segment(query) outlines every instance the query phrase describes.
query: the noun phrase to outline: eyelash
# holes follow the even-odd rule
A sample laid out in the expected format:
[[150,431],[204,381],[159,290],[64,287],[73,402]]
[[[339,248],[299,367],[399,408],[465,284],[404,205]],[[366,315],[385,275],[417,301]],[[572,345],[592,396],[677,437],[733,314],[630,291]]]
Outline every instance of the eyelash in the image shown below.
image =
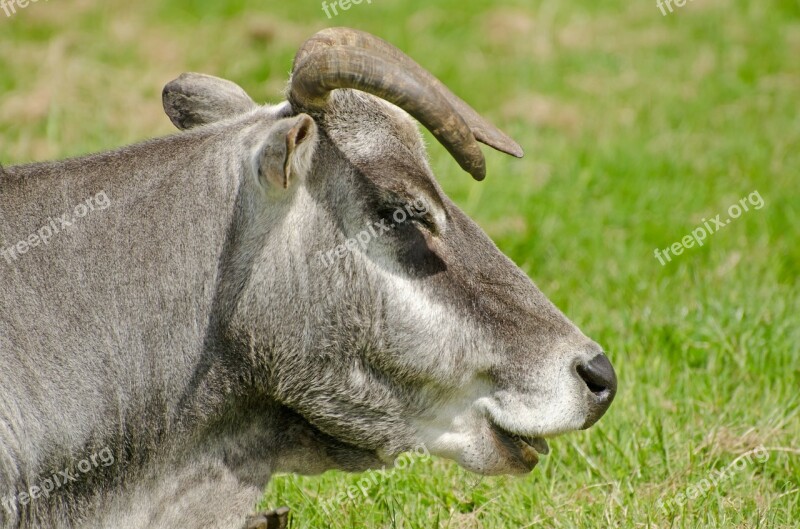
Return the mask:
[[[379,218],[384,219],[389,223],[398,224],[394,217],[395,211],[403,211],[406,216],[404,222],[411,221],[433,234],[437,233],[436,226],[428,212],[419,212],[411,203],[399,204],[390,206],[386,206],[378,210],[378,214]],[[409,214],[409,211],[413,211],[413,214]]]
[[437,229],[429,213],[424,214],[411,217],[412,222],[416,222],[423,227],[433,234],[437,234]]

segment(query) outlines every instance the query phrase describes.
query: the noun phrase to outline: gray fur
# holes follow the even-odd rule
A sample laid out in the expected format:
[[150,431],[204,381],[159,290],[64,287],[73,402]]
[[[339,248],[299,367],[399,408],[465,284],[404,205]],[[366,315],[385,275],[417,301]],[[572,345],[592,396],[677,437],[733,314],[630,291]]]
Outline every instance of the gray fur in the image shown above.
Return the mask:
[[[475,471],[488,474],[531,470],[503,451],[480,418],[485,417],[520,435],[551,436],[587,425],[591,394],[574,373],[574,365],[601,351],[559,312],[515,265],[446,197],[431,173],[416,126],[402,111],[369,95],[347,90],[334,91],[329,109],[318,116],[292,158],[276,147],[297,119],[289,105],[251,107],[238,91],[211,79],[164,103],[174,123],[189,131],[112,151],[66,161],[9,167],[0,176],[0,250],[12,246],[88,198],[105,192],[111,203],[16,259],[0,261],[0,497],[14,496],[104,447],[114,454],[114,464],[95,468],[44,498],[0,510],[1,527],[240,528],[274,471],[317,473],[332,468],[359,471],[391,463],[398,454],[420,444]],[[413,200],[423,200],[429,215],[405,222],[329,265],[319,258],[389,211]],[[263,176],[263,168],[286,162],[294,168],[286,188]],[[459,438],[479,440],[464,449]],[[193,99],[194,89],[210,97]]]

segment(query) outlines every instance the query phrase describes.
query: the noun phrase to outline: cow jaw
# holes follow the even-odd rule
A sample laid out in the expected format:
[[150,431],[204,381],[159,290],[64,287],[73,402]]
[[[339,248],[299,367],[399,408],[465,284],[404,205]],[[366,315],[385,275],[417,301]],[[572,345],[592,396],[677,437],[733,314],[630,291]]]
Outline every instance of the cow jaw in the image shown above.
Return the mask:
[[[431,453],[455,461],[467,470],[484,475],[513,474],[523,474],[531,471],[539,461],[539,456],[547,452],[546,443],[541,439],[524,441],[521,437],[498,426],[487,413],[485,405],[490,399],[491,386],[484,382],[476,382],[462,394],[437,409],[433,415],[415,423],[418,433]],[[531,443],[535,444],[539,449],[534,448]]]
[[573,363],[581,359],[567,353],[576,349],[575,344],[565,342],[553,348],[553,361],[550,366],[535,371],[524,386],[515,388],[503,387],[486,375],[476,378],[446,399],[439,399],[440,404],[414,423],[418,435],[432,454],[454,460],[466,469],[484,475],[529,473],[537,464],[541,456],[549,453],[549,447],[545,439],[583,428],[587,419],[587,390],[573,372]]

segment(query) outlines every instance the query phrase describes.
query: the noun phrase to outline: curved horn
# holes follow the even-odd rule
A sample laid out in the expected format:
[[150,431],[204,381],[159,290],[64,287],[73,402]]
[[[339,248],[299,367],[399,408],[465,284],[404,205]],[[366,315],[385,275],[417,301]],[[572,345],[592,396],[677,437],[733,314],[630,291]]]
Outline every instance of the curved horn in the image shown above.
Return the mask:
[[344,28],[322,30],[303,44],[295,57],[289,97],[293,106],[299,109],[311,111],[324,109],[330,91],[339,88],[354,88],[375,95],[393,103],[407,111],[431,131],[465,170],[478,180],[485,178],[485,161],[475,139],[504,152],[522,157],[522,150],[516,143],[485,120],[429,73],[395,47],[369,34]]
[[302,46],[295,57],[295,65],[299,64],[308,54],[326,47],[341,45],[351,46],[367,50],[373,50],[394,60],[445,97],[466,122],[477,140],[497,150],[519,158],[524,155],[522,148],[512,139],[483,117],[468,104],[452,92],[438,79],[396,47],[380,38],[365,32],[349,28],[340,27],[325,29],[317,33]]

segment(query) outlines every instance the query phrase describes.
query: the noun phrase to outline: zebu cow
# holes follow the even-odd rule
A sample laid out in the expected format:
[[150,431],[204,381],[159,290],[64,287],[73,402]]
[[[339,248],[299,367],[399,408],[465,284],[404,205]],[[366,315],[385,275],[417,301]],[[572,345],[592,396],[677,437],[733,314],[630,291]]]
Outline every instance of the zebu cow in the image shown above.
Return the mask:
[[328,29],[307,40],[296,57],[286,103],[259,107],[234,83],[196,74],[183,75],[164,89],[165,110],[184,133],[82,158],[7,168],[0,176],[0,487],[2,527],[239,528],[274,471],[316,473],[333,468],[358,471],[391,463],[397,455],[418,444],[479,474],[528,473],[548,450],[545,438],[592,425],[608,409],[617,388],[613,368],[599,346],[582,334],[442,191],[431,172],[413,116],[436,136],[464,169],[480,180],[486,171],[477,140],[519,157],[521,149],[399,50],[370,35],[348,29]]

